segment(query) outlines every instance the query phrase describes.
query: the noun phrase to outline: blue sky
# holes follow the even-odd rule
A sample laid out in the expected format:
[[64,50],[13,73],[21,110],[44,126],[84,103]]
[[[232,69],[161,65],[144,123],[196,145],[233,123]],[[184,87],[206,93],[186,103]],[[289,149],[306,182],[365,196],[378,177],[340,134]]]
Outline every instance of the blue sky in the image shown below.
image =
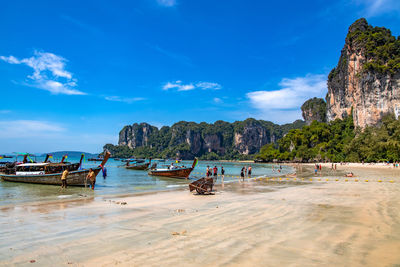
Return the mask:
[[1,95],[0,118],[0,152],[26,151],[39,152],[62,150],[79,150],[99,153],[105,143],[117,143],[119,130],[125,125],[137,122],[147,122],[157,126],[170,125],[180,120],[213,122],[217,120],[236,121],[250,117],[284,123],[301,118],[300,107],[305,100],[313,96],[324,97],[327,91],[326,82],[327,74],[337,63],[349,25],[360,17],[366,17],[371,25],[388,27],[396,37],[400,32],[400,0],[311,1],[256,1],[232,0],[222,1],[154,0],[116,1],[21,1],[2,1],[0,12],[0,85]]

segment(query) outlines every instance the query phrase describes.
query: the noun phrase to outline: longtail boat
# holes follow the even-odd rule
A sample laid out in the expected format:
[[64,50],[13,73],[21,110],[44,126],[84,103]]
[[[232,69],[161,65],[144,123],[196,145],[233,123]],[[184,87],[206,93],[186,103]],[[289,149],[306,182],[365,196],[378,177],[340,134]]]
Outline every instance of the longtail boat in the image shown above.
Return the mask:
[[188,178],[190,174],[197,164],[198,160],[199,159],[195,158],[191,167],[189,168],[177,168],[157,169],[153,169],[149,170],[148,174],[151,175],[156,176],[160,176],[174,178],[184,179],[188,179]]
[[132,165],[131,166],[129,162],[126,162],[125,168],[127,169],[138,170],[145,170],[149,169],[149,167],[151,163],[151,157],[148,163],[140,164],[136,163]]
[[102,161],[105,159],[103,158],[89,158],[88,161]]
[[[27,183],[40,184],[57,185],[61,185],[61,177],[62,173],[65,169],[69,169],[69,173],[67,177],[67,185],[76,186],[86,186],[88,182],[87,183],[86,177],[90,170],[86,169],[79,170],[82,160],[79,164],[78,168],[76,168],[76,164],[54,163],[26,163],[15,166],[15,174],[0,174],[0,178],[6,181],[15,182]],[[98,167],[92,168],[96,176],[105,165],[111,153],[107,152],[102,162]]]

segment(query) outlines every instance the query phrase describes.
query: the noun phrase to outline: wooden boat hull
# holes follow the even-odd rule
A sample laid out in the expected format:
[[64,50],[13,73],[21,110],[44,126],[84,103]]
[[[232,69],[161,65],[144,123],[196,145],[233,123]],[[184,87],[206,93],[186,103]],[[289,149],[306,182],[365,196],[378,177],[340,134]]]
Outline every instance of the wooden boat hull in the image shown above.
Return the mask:
[[[57,185],[61,185],[61,177],[62,173],[53,173],[55,174],[33,175],[10,175],[0,174],[0,178],[5,181],[14,182],[27,183],[38,184]],[[89,171],[89,168],[84,170],[80,170],[69,172],[67,179],[67,186],[81,186],[90,185],[90,181],[86,181],[86,177]],[[101,166],[96,168],[92,168],[96,176],[101,171]]]
[[149,167],[150,163],[145,163],[147,164],[137,165],[125,166],[126,169],[137,170],[147,170]]
[[88,161],[103,161],[103,158],[89,158]]
[[188,179],[189,176],[193,169],[194,168],[186,168],[182,169],[178,169],[174,170],[175,169],[169,170],[150,170],[148,173],[149,175],[166,177],[184,179]]

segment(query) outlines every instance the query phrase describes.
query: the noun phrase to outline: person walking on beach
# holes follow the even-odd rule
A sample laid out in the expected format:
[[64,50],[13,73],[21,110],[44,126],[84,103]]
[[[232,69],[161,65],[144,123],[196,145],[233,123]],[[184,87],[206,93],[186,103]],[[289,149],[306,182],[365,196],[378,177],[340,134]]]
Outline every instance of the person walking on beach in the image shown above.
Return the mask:
[[67,180],[66,180],[69,173],[68,169],[65,169],[62,174],[61,178],[61,182],[62,182],[61,188],[67,188]]
[[221,175],[223,181],[225,171],[222,165],[221,168]]
[[90,181],[92,190],[94,190],[96,179],[96,175],[92,168],[90,168],[89,172],[86,178],[86,179],[90,179],[88,180]]
[[244,176],[245,167],[242,167],[241,172],[241,177],[243,182],[244,182],[244,178],[245,174]]

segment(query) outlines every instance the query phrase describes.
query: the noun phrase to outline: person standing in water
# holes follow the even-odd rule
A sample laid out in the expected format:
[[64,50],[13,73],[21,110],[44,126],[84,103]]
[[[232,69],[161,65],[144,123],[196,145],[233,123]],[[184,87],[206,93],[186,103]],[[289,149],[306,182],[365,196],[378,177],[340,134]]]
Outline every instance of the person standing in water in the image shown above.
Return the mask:
[[252,169],[251,164],[248,168],[248,176],[251,177],[252,173]]
[[225,171],[222,165],[221,167],[221,178],[222,188],[224,185],[224,175]]
[[209,169],[209,165],[208,167],[207,165],[206,174],[207,179],[209,176],[209,171],[210,173]]
[[245,174],[244,176],[245,167],[242,167],[241,171],[241,175],[240,173],[243,183],[244,182],[244,178]]
[[90,181],[92,190],[94,190],[96,179],[96,175],[92,168],[90,168],[89,172],[86,178],[86,179],[90,179],[88,180]]
[[218,170],[217,166],[214,166],[213,170],[213,174],[215,181],[217,180]]
[[102,170],[103,178],[106,179],[107,175],[107,168],[104,167]]
[[61,178],[61,182],[62,182],[61,188],[67,188],[67,177],[69,173],[68,169],[65,169],[62,174]]

